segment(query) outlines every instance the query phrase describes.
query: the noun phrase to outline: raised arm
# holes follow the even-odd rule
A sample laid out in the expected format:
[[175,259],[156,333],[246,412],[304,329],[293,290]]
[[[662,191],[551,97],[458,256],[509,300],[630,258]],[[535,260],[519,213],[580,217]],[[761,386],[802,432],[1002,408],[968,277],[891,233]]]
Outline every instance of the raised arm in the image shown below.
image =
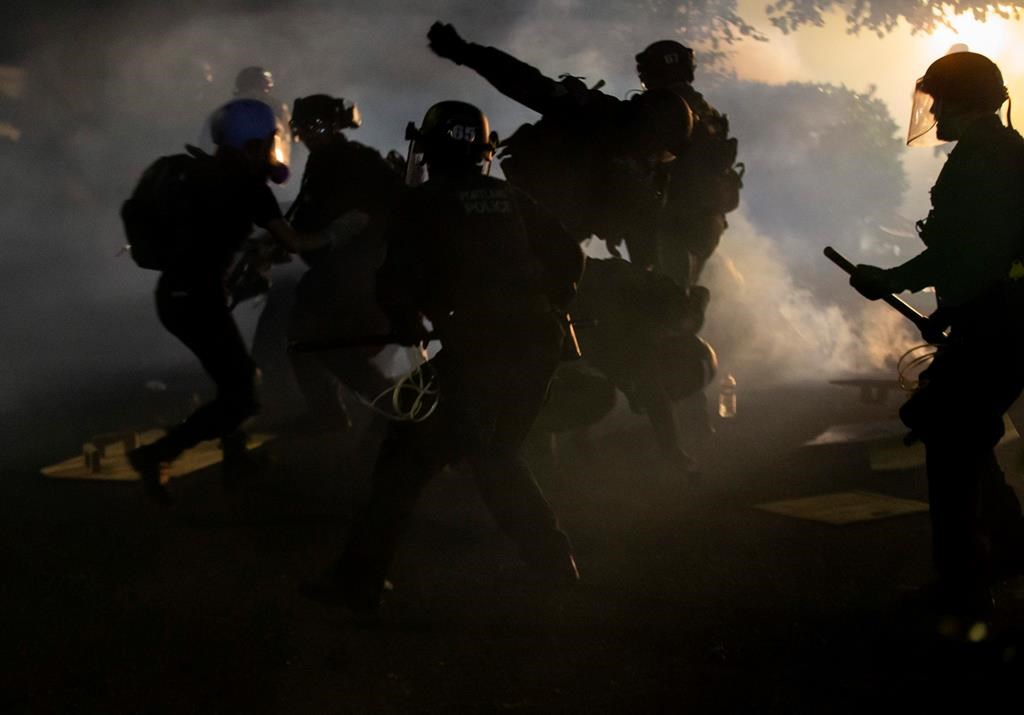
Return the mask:
[[452,25],[435,21],[428,33],[429,45],[432,51],[439,56],[473,69],[504,95],[541,114],[549,112],[557,102],[571,93],[566,83],[560,82],[545,76],[537,69],[496,48],[482,46],[464,40]]

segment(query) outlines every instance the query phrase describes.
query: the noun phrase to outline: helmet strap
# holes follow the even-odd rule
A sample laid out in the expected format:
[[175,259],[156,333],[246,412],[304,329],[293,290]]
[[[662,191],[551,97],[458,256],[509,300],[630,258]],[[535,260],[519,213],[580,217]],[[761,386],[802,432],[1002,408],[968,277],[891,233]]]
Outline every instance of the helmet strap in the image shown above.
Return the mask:
[[1007,100],[1007,122],[1008,128],[1013,129],[1012,116],[1012,99],[1008,95]]

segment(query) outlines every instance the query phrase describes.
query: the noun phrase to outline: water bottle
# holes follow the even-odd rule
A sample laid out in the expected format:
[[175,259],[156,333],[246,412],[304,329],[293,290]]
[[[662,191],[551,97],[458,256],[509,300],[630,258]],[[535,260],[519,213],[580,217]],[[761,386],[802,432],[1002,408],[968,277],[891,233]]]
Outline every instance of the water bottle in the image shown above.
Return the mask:
[[735,418],[737,407],[736,387],[737,383],[733,375],[728,374],[721,380],[720,387],[718,413],[721,418],[728,419]]

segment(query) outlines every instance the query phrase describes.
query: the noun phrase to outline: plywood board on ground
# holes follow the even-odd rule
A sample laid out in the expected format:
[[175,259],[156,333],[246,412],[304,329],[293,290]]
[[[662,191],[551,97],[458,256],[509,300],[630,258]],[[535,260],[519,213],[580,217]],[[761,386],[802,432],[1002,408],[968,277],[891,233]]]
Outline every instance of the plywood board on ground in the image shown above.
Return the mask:
[[920,513],[928,511],[928,506],[925,502],[894,497],[882,494],[864,491],[851,491],[760,504],[755,507],[761,510],[786,516],[836,525],[842,525],[865,522],[897,516]]
[[[86,465],[85,457],[81,454],[56,464],[44,467],[41,471],[44,476],[52,478],[112,481],[131,481],[139,479],[137,475],[128,463],[123,446],[119,443],[107,446],[98,471],[92,471]],[[180,477],[216,464],[222,461],[222,453],[219,447],[219,440],[211,440],[202,443],[187,451],[171,465],[168,471],[171,478]],[[272,439],[272,434],[254,434],[249,436],[249,450],[256,449]],[[139,443],[146,444],[155,441],[163,434],[163,430],[151,430],[139,433]]]

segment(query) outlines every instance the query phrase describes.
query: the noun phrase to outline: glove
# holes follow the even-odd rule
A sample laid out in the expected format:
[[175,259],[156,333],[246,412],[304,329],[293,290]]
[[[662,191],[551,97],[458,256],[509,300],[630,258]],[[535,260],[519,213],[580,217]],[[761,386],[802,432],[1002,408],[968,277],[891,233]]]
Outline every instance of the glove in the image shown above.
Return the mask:
[[292,258],[285,247],[278,244],[276,244],[268,250],[268,258],[271,263],[275,265],[283,265],[291,262]]
[[920,328],[921,335],[927,342],[933,345],[940,345],[947,341],[946,329],[949,327],[949,321],[947,313],[944,308],[940,308],[931,314]]
[[463,59],[467,52],[469,45],[457,32],[451,24],[442,23],[438,21],[433,24],[427,34],[430,49],[439,56],[451,60],[457,64],[463,64]]
[[897,283],[891,270],[863,264],[858,264],[850,277],[849,284],[868,300],[877,300],[885,296],[903,291],[903,287]]

